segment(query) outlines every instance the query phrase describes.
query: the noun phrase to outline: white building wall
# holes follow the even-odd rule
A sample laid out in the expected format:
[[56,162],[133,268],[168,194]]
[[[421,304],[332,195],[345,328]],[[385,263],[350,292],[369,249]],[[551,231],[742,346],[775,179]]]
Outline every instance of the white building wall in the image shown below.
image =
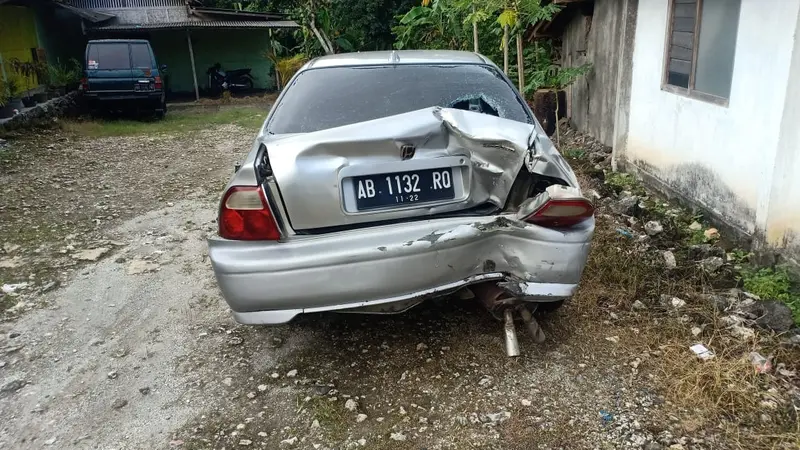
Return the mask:
[[792,55],[789,84],[787,88],[773,175],[770,183],[771,187],[766,218],[766,243],[773,247],[785,249],[788,257],[793,258],[796,263],[800,263],[800,40],[797,35],[800,31],[800,14],[797,19],[795,37],[796,41]]
[[[728,223],[749,234],[765,231],[772,201],[779,198],[792,204],[795,227],[800,227],[800,186],[788,175],[778,190],[792,189],[793,194],[778,195],[773,186],[779,142],[794,154],[792,164],[800,164],[797,145],[800,140],[800,122],[786,123],[782,121],[785,105],[794,108],[795,117],[799,119],[800,86],[794,89],[797,99],[793,104],[786,97],[800,9],[800,0],[742,0],[730,97],[727,107],[665,91],[661,88],[668,28],[669,0],[639,0],[632,69],[629,123],[626,138],[617,141],[624,144],[615,149],[615,160],[627,164],[665,184],[667,188],[701,205]],[[800,61],[795,61],[794,83],[800,76]],[[792,172],[800,177],[799,167]],[[779,139],[783,128],[785,140]]]

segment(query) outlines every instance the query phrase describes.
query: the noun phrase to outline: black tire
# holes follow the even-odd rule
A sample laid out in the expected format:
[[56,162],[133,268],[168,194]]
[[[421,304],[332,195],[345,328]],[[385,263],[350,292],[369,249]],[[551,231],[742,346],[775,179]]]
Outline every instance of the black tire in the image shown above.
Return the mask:
[[155,118],[158,120],[162,120],[166,117],[167,107],[166,102],[162,100],[162,101],[159,107],[154,111],[155,113]]
[[244,84],[246,85],[245,90],[247,92],[251,92],[253,89],[254,88],[253,81],[251,78],[247,77],[246,79],[245,77],[245,82]]

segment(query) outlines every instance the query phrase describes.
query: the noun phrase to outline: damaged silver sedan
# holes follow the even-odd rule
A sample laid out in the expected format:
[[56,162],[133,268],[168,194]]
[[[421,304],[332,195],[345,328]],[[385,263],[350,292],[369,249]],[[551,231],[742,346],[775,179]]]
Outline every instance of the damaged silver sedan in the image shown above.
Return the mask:
[[219,286],[237,321],[247,324],[280,324],[307,312],[334,311],[387,313],[401,312],[429,298],[464,290],[469,296],[476,295],[500,318],[519,314],[537,334],[530,313],[537,309],[553,309],[574,294],[585,265],[594,228],[593,205],[582,195],[572,170],[551,143],[514,87],[496,66],[480,55],[464,52],[426,51],[400,51],[333,55],[311,61],[296,74],[273,107],[248,156],[228,184],[219,210],[219,235],[209,239],[210,257]]

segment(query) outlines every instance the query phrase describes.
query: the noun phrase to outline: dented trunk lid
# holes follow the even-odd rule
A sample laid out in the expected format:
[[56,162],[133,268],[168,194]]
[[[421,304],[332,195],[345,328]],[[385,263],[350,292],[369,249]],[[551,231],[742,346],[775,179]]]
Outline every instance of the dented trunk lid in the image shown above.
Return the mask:
[[287,135],[262,135],[259,140],[266,146],[270,163],[288,221],[294,230],[311,230],[450,213],[486,205],[502,208],[517,175],[524,167],[534,173],[563,180],[568,184],[578,187],[574,175],[547,137],[538,133],[535,125],[459,109],[432,107],[378,119],[306,133]]

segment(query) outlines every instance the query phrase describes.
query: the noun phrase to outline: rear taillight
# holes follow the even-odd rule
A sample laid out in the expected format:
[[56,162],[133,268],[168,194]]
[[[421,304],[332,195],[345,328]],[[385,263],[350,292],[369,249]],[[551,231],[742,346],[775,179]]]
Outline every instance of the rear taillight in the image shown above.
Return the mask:
[[225,194],[221,204],[219,216],[219,235],[224,238],[234,240],[276,240],[280,239],[280,233],[274,218],[268,208],[264,194],[261,187],[247,186],[233,186]]
[[160,76],[155,76],[154,81],[154,87],[157,91],[158,90],[162,89],[163,83],[162,85],[162,80]]
[[528,200],[521,205],[517,217],[529,223],[551,228],[558,228],[571,227],[592,217],[594,210],[592,203],[581,195],[578,189],[561,185],[552,185],[536,197]]
[[80,90],[85,92],[89,90],[89,87],[88,78],[85,77],[81,79],[80,84]]

